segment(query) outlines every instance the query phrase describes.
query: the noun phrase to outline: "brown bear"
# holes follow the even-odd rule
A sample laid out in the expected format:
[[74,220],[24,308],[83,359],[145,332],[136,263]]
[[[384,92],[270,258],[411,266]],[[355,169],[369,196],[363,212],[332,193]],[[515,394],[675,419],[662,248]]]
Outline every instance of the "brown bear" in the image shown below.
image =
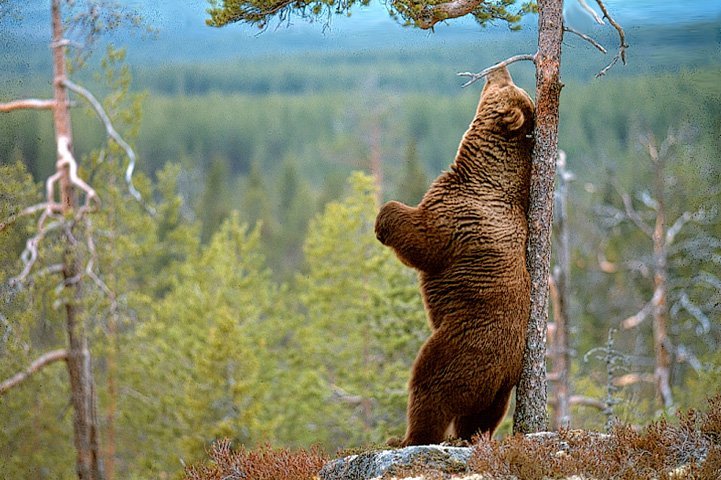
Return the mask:
[[534,113],[534,105],[528,94],[514,84],[506,68],[501,67],[487,76],[474,119],[462,139],[453,164],[434,181],[416,208],[394,201],[384,204],[376,219],[375,230],[378,240],[393,249],[402,262],[419,271],[420,286],[432,333],[421,349],[413,365],[409,386],[406,436],[396,446],[440,443],[449,434],[469,441],[474,434],[493,434],[507,411],[510,395],[520,376],[530,305],[530,280],[526,265],[527,220]]

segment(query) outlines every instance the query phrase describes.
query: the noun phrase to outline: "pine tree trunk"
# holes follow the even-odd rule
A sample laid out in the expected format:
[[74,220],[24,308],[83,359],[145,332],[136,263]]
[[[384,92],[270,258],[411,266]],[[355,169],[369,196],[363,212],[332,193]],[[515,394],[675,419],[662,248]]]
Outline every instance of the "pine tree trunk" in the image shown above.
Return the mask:
[[[68,337],[68,355],[67,362],[73,411],[74,442],[76,450],[76,470],[79,480],[97,480],[102,478],[102,469],[99,454],[95,400],[90,357],[87,338],[80,312],[79,303],[82,297],[82,284],[80,280],[81,262],[77,240],[73,234],[72,227],[68,227],[64,236],[65,246],[63,273],[66,292],[66,330]],[[53,116],[59,161],[62,154],[60,145],[65,145],[72,152],[72,135],[67,93],[62,83],[66,78],[65,67],[65,48],[63,44],[63,28],[60,7],[60,0],[53,0],[51,9],[52,21],[53,80],[55,105]],[[77,196],[70,175],[69,167],[65,165],[62,169],[60,180],[60,192],[63,215],[70,222],[77,209]]]
[[668,249],[665,241],[666,231],[664,187],[665,175],[665,158],[661,155],[651,155],[654,163],[655,184],[656,218],[653,234],[654,262],[654,290],[652,314],[653,318],[653,329],[655,356],[655,370],[654,375],[658,395],[664,408],[669,410],[673,405],[673,398],[670,383],[671,357],[667,332],[667,319],[668,315],[667,300],[667,265]]
[[561,89],[560,76],[561,43],[563,37],[562,10],[563,0],[539,0],[539,37],[536,61],[536,105],[535,142],[533,157],[529,212],[529,236],[527,254],[527,264],[531,279],[531,309],[522,375],[517,387],[514,417],[514,432],[527,433],[545,430],[547,426],[546,402],[547,404],[545,350],[545,339],[547,323],[548,281],[550,266],[550,244],[553,209],[553,187],[557,155],[559,98]]

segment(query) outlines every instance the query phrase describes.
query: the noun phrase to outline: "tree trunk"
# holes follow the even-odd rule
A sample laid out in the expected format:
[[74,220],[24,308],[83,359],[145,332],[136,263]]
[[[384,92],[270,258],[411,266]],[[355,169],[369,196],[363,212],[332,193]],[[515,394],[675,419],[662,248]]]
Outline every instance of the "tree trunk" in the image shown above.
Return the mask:
[[568,224],[568,186],[571,176],[565,169],[565,154],[559,151],[558,170],[558,211],[555,216],[557,239],[556,257],[557,265],[553,273],[551,288],[551,297],[553,301],[553,308],[555,333],[552,344],[552,352],[554,387],[554,414],[552,420],[552,428],[557,429],[570,426],[570,415],[569,402],[570,396],[569,371],[571,359],[568,333],[569,327],[568,307],[570,296],[570,252]]
[[[669,409],[674,405],[670,383],[671,360],[669,340],[667,334],[667,319],[668,315],[667,300],[667,265],[668,249],[665,241],[666,237],[665,202],[664,195],[665,155],[652,152],[652,157],[655,180],[656,220],[653,235],[654,261],[654,294],[652,302],[653,332],[655,356],[655,379],[658,395],[664,408]],[[654,142],[651,138],[648,142]]]
[[[82,264],[76,239],[72,232],[72,223],[65,231],[65,252],[63,266],[63,274],[66,293],[66,329],[68,337],[68,355],[67,362],[73,411],[74,442],[76,450],[76,469],[79,480],[95,480],[103,478],[98,446],[96,411],[90,356],[86,334],[78,305],[82,296],[82,286],[80,278]],[[66,146],[68,151],[72,152],[72,135],[67,93],[63,83],[66,77],[65,68],[65,48],[63,44],[63,28],[60,7],[60,0],[53,0],[51,9],[52,21],[53,80],[55,107],[53,111],[54,126],[58,151],[58,165],[60,176],[60,195],[63,216],[70,222],[77,209],[77,196],[71,177],[70,167],[65,161]]]
[[550,266],[550,244],[553,209],[553,187],[557,155],[559,98],[561,89],[560,75],[561,44],[563,35],[562,12],[562,0],[539,0],[539,38],[536,59],[536,120],[534,133],[535,141],[533,156],[529,212],[529,236],[527,252],[527,264],[531,279],[531,308],[522,375],[517,388],[514,418],[514,432],[527,433],[545,430],[547,426],[546,402],[547,404],[545,350],[545,339],[547,323],[548,281]]

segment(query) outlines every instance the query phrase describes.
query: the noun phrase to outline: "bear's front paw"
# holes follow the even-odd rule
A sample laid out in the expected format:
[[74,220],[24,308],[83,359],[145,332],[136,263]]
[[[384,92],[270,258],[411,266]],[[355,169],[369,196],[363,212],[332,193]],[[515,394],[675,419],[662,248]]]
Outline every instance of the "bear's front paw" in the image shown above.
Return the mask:
[[400,437],[391,437],[386,441],[386,445],[392,448],[401,448],[405,445],[403,445],[403,441],[404,439]]

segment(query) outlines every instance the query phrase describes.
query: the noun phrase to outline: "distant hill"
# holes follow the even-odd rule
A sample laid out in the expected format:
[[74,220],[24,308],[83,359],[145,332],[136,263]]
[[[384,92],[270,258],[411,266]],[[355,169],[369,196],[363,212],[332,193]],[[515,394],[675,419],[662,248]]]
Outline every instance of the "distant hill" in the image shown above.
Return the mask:
[[[335,65],[334,75],[345,74],[337,80],[338,88],[346,88],[366,79],[369,71],[380,71],[380,84],[403,90],[457,91],[459,83],[453,72],[477,69],[514,54],[532,52],[536,47],[535,18],[528,17],[521,32],[510,32],[503,24],[481,29],[473,20],[464,19],[440,26],[433,33],[402,27],[389,18],[381,4],[357,10],[352,17],[332,17],[328,26],[299,20],[260,33],[245,25],[233,25],[220,29],[204,26],[206,4],[204,0],[160,0],[149,2],[125,0],[122,4],[140,11],[157,33],[153,36],[121,31],[103,40],[127,48],[128,62],[134,69],[136,88],[164,94],[197,94],[211,91],[257,93],[279,92],[294,93],[328,88],[329,65]],[[617,0],[609,2],[627,31],[629,65],[613,69],[612,75],[672,72],[721,63],[721,2],[704,0],[695,2],[696,10],[668,2]],[[0,98],[35,94],[39,89],[47,89],[50,57],[47,45],[50,34],[46,7],[33,2],[24,5],[13,0],[0,9]],[[610,53],[603,57],[587,43],[572,35],[567,35],[564,44],[563,78],[588,81],[610,60],[618,41],[614,29],[588,24],[583,28],[608,47]],[[287,72],[288,81],[274,81],[279,70]],[[583,20],[576,11],[568,11],[568,19]],[[532,71],[519,68],[531,80]],[[105,48],[96,48],[101,55]]]
[[[117,2],[126,8],[136,10],[158,31],[154,39],[122,31],[111,39],[114,43],[127,45],[132,63],[159,63],[216,60],[250,55],[287,54],[312,51],[399,49],[445,46],[456,43],[496,41],[498,36],[507,36],[509,30],[502,24],[483,29],[470,19],[453,20],[446,25],[438,25],[434,33],[403,27],[390,18],[381,2],[373,2],[370,6],[356,8],[350,18],[343,16],[331,17],[327,26],[320,22],[311,23],[299,18],[291,19],[290,24],[274,25],[261,33],[252,27],[237,24],[218,29],[205,26],[207,4],[206,0],[158,0],[151,2],[136,0],[122,0]],[[608,0],[607,4],[618,20],[629,30],[684,24],[707,23],[721,19],[721,3],[717,0],[697,0],[691,3],[647,0]],[[15,48],[29,45],[38,50],[49,38],[48,9],[44,4],[11,1],[9,6],[0,7],[0,30],[12,38],[22,38],[21,44],[2,42],[3,58]],[[566,7],[569,22],[580,23],[593,34],[603,34],[607,29],[590,24],[580,13],[575,1],[569,0]],[[530,16],[525,20],[526,34],[535,31],[535,16]]]

